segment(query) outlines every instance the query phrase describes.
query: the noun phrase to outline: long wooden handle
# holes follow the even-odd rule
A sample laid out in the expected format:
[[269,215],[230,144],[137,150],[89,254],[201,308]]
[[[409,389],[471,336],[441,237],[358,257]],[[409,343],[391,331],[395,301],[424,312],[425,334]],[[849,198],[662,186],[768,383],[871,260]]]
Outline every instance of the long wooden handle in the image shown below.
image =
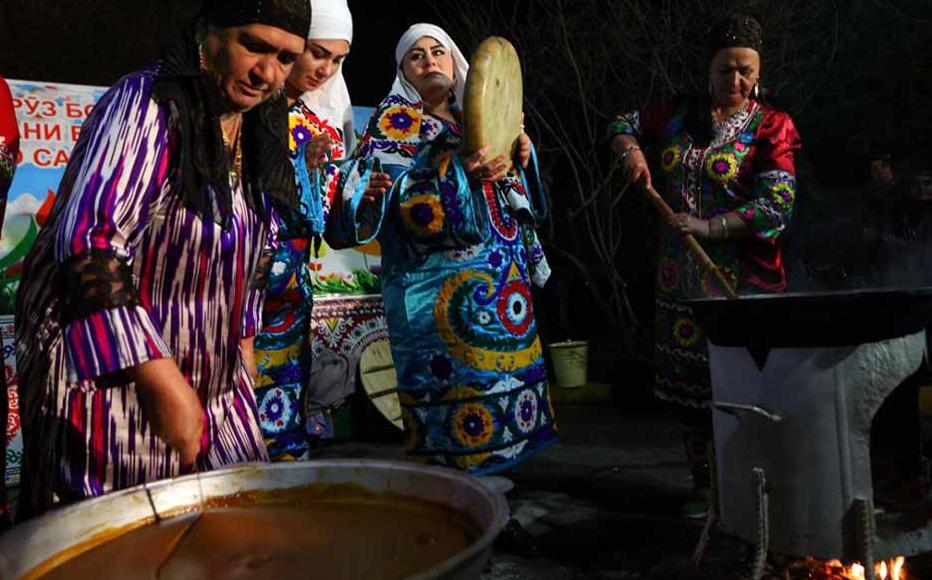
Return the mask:
[[[705,268],[714,275],[723,288],[728,298],[733,299],[739,298],[731,282],[711,259],[692,234],[686,234],[684,237],[686,244],[699,259]],[[658,192],[652,186],[647,186],[646,189],[652,202],[660,214],[662,218],[666,221],[674,215],[674,212]]]

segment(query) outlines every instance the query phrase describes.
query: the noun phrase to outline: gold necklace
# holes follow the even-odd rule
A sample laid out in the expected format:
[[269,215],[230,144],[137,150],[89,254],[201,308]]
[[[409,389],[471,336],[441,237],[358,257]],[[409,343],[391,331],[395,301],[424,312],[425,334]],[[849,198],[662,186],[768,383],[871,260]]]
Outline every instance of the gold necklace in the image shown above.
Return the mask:
[[235,189],[239,185],[242,174],[242,156],[241,129],[242,118],[240,117],[232,132],[232,136],[228,137],[221,124],[221,131],[226,151],[229,156],[230,160],[229,180],[231,189]]

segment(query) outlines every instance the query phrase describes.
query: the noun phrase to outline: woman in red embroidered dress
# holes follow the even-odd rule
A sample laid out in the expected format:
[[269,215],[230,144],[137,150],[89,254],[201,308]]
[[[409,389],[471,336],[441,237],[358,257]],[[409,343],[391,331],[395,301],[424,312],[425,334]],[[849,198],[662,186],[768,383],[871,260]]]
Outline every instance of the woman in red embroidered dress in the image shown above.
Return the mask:
[[[683,244],[682,235],[693,234],[741,293],[782,292],[787,286],[779,239],[792,215],[796,188],[795,156],[801,142],[790,115],[759,101],[761,33],[759,24],[749,16],[732,14],[719,21],[712,30],[708,73],[710,94],[697,99],[677,98],[662,105],[620,115],[611,125],[612,148],[620,156],[628,180],[650,185],[655,176],[657,187],[675,212],[660,235],[655,317],[655,387],[658,398],[677,404],[687,426],[686,445],[696,487],[696,499],[685,506],[687,515],[700,516],[707,512],[711,420],[708,408],[711,392],[706,338],[689,308],[678,302],[682,299],[721,295],[723,291]],[[660,176],[651,175],[642,145],[658,155]]]

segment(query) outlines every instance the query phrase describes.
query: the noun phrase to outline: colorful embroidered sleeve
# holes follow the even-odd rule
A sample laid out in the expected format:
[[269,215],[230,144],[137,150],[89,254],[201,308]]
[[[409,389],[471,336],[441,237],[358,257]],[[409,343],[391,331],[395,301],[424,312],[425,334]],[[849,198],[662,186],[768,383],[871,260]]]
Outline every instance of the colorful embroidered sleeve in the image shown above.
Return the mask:
[[18,125],[13,106],[11,92],[6,82],[0,77],[0,225],[3,221],[8,192],[16,169],[17,158],[19,151],[19,140]]
[[786,227],[792,216],[796,193],[796,180],[795,157],[801,146],[801,140],[792,120],[787,114],[781,111],[768,111],[760,126],[757,137],[757,148],[753,162],[755,174],[752,187],[753,199],[735,210],[751,227],[757,237],[764,239],[772,239],[779,235]]
[[543,287],[550,276],[551,272],[546,256],[535,229],[544,221],[548,211],[548,204],[540,178],[536,150],[532,147],[531,159],[526,169],[515,165],[498,185],[504,195],[506,202],[521,222],[521,231],[522,241],[527,252],[527,262],[530,279],[537,287]]
[[384,171],[377,159],[357,159],[343,163],[339,172],[338,192],[341,191],[340,210],[332,218],[327,220],[327,241],[334,247],[350,247],[365,244],[375,239],[378,234],[387,211],[390,193],[386,192],[377,203],[365,202],[363,196],[366,191],[372,173]]
[[659,105],[649,106],[640,111],[632,111],[619,114],[608,127],[609,138],[619,135],[629,135],[634,137],[639,141],[645,140],[652,143],[662,141],[664,131],[678,104],[674,99]]
[[328,241],[334,247],[347,247],[366,243],[378,236],[393,190],[385,193],[379,206],[361,202],[371,172],[385,172],[395,183],[413,164],[418,148],[422,115],[418,108],[400,97],[390,96],[381,103],[372,116],[355,152],[355,160],[347,163],[341,169],[338,190],[342,192],[342,203],[338,218],[327,222]]
[[503,193],[508,204],[519,217],[523,218],[535,227],[542,223],[548,212],[548,203],[539,174],[539,167],[535,148],[532,146],[530,160],[526,169],[515,163],[509,171],[505,178],[499,182],[499,186]]
[[132,250],[139,242],[167,180],[169,149],[169,132],[165,115],[148,96],[147,80],[139,77],[129,77],[107,92],[87,121],[61,185],[62,213],[56,234],[56,258],[62,266],[68,290],[71,320],[64,330],[70,380],[86,380],[138,365],[149,360],[171,356],[162,338],[160,324],[150,316],[132,278]]
[[420,141],[422,113],[415,105],[398,96],[390,96],[381,103],[370,120],[364,135],[357,150],[357,158],[378,158],[384,171],[394,178],[412,165],[417,152]]
[[[331,126],[326,120],[318,116],[300,100],[289,110],[289,146],[297,180],[298,194],[301,206],[299,218],[304,221],[305,230],[315,235],[323,234],[328,214],[336,197],[340,180],[340,163],[335,161],[344,159],[345,155],[343,135],[339,129]],[[322,134],[330,135],[331,147],[326,156],[326,163],[310,171],[306,159],[306,148],[312,139]]]

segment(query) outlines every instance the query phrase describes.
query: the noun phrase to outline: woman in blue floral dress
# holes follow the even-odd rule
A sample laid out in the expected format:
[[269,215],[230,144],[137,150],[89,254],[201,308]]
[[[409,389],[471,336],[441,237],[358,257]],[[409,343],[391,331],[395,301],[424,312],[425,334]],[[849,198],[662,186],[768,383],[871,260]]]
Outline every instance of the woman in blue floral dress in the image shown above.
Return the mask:
[[[391,93],[379,106],[361,142],[360,157],[377,159],[394,180],[378,236],[383,250],[383,295],[403,413],[406,452],[414,459],[483,474],[511,467],[557,440],[556,431],[529,285],[544,282],[549,272],[534,229],[546,212],[546,202],[534,172],[530,141],[522,134],[513,170],[506,172],[504,158],[483,161],[484,149],[464,161],[456,155],[462,141],[461,102],[467,68],[466,60],[443,30],[430,24],[412,25],[396,46],[398,73]],[[358,221],[350,211],[343,218]]]
[[[256,337],[254,347],[257,367],[256,394],[261,428],[271,460],[294,460],[307,458],[311,440],[324,434],[327,417],[308,417],[304,400],[311,373],[311,317],[313,294],[309,265],[312,250],[324,233],[328,215],[356,192],[354,182],[344,179],[355,164],[342,163],[354,140],[351,103],[340,68],[349,51],[352,38],[352,19],[346,0],[312,0],[313,19],[305,51],[295,64],[284,86],[289,107],[289,149],[297,180],[301,209],[284,213],[278,233],[279,245],[272,259],[266,291],[262,332]],[[371,196],[390,184],[387,176],[382,176],[382,188],[375,179],[371,189],[363,195]]]

